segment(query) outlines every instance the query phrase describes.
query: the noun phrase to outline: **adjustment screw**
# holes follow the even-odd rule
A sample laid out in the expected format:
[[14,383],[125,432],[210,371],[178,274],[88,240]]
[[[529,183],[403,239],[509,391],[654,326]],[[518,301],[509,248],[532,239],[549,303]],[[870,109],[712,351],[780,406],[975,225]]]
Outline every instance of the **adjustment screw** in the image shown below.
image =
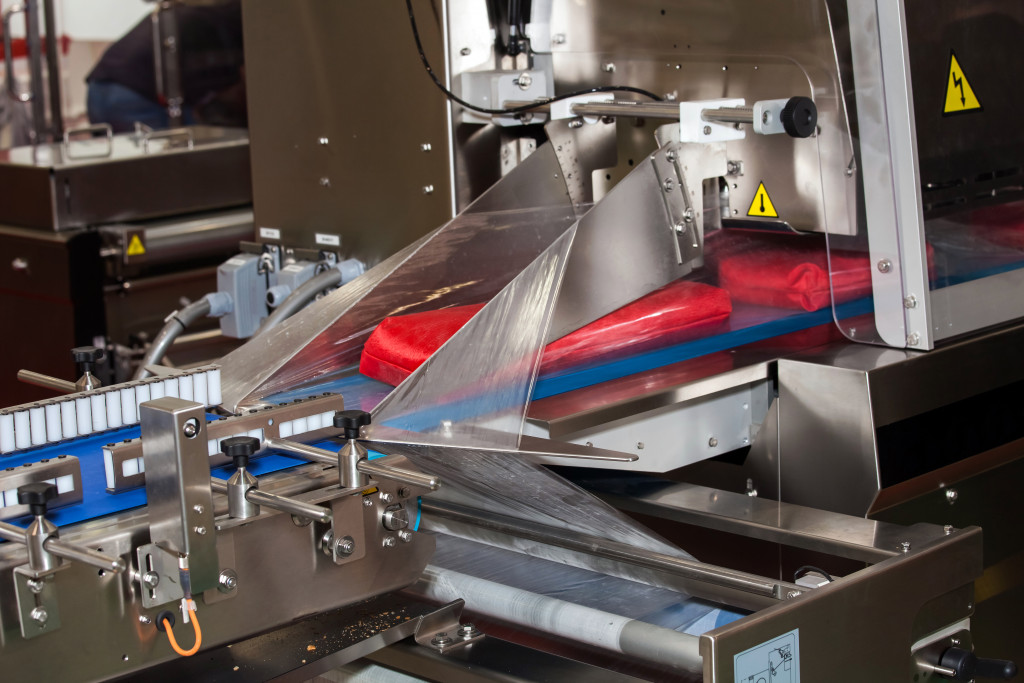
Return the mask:
[[156,588],[160,582],[160,577],[157,573],[152,571],[148,571],[143,575],[142,580],[143,584],[152,589]]
[[448,636],[447,632],[438,632],[431,640],[431,644],[436,647],[442,648],[453,643],[455,641],[450,637]]
[[335,550],[336,554],[346,556],[351,555],[355,549],[354,539],[349,536],[345,536],[335,542]]
[[42,607],[35,607],[30,613],[30,617],[40,626],[44,626],[48,620],[48,613],[46,609]]

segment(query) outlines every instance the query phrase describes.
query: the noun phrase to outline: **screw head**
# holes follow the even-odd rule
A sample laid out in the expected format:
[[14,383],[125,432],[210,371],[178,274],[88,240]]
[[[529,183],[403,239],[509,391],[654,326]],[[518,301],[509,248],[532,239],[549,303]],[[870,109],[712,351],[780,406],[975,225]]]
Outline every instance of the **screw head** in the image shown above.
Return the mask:
[[442,648],[453,643],[455,641],[445,632],[438,632],[431,640],[431,644],[436,647]]
[[532,84],[532,76],[527,72],[522,72],[516,80],[516,83],[521,90],[525,90],[529,89]]
[[708,442],[708,446],[713,448],[718,446],[719,443],[716,437],[713,436],[709,438]]
[[884,274],[892,271],[892,262],[888,259],[883,259],[878,262],[877,267],[880,272]]
[[557,33],[552,38],[552,43],[559,45],[566,43],[566,35],[563,33]]
[[421,151],[425,152],[429,152],[433,149],[431,143],[422,143],[420,146]]
[[465,56],[466,56],[470,55],[472,51],[470,47],[464,47],[460,49],[460,55]]
[[711,134],[712,130],[710,126],[707,125],[703,127],[703,134],[707,136]]
[[237,573],[232,569],[223,569],[218,576],[218,590],[223,593],[229,593],[234,591],[238,585],[238,580]]
[[325,136],[322,136],[318,138],[318,142],[320,145],[325,146],[329,144],[329,138]]
[[194,438],[198,433],[198,425],[194,419],[189,419],[183,426],[183,434],[188,438]]
[[908,346],[917,346],[920,342],[920,336],[918,332],[913,332],[907,336],[906,342]]
[[580,128],[585,124],[582,120],[577,118],[572,120],[568,124],[570,128]]
[[192,509],[195,513],[199,514],[203,514],[205,510],[204,506],[200,504],[195,504]]
[[335,543],[334,550],[337,555],[347,556],[352,554],[355,549],[354,539],[348,535],[339,539]]
[[389,535],[382,538],[382,544],[384,548],[394,548],[397,542],[394,536]]
[[461,624],[457,630],[457,635],[465,640],[469,640],[481,634],[480,631],[471,623]]
[[138,621],[143,624],[151,624],[153,619],[148,616],[144,615],[140,615],[138,618]]
[[157,573],[152,571],[148,571],[143,575],[142,580],[143,584],[152,589],[158,586],[160,582],[160,577]]
[[404,529],[397,532],[398,538],[403,542],[407,543],[412,541],[413,537],[412,533]]
[[947,535],[951,535],[954,529],[955,528],[951,525],[944,525],[943,529],[946,536]]
[[906,553],[910,551],[911,547],[911,543],[908,541],[904,541],[900,543],[900,548],[903,553]]
[[46,624],[48,620],[48,613],[46,609],[42,607],[34,607],[30,613],[30,618],[40,626],[42,626]]
[[205,526],[196,526],[193,530],[197,535],[202,536],[206,534],[207,530]]
[[602,70],[608,73],[614,73],[616,70],[616,64],[609,62],[602,65]]
[[372,499],[368,496],[364,496],[363,501],[363,506],[366,507],[370,507],[374,504],[373,503]]
[[434,190],[434,186],[432,184],[423,186],[422,190],[424,195],[429,195],[433,194]]
[[672,178],[666,178],[663,182],[663,189],[666,193],[674,190],[675,184]]
[[329,178],[325,176],[326,177],[320,177],[319,182],[320,186],[325,187],[330,187],[330,180]]
[[951,505],[956,503],[958,499],[958,491],[955,489],[947,489],[945,493],[946,498],[947,502]]
[[42,592],[45,586],[44,580],[38,579],[30,579],[26,582],[30,591],[34,594],[38,594]]
[[916,295],[910,294],[904,298],[904,307],[908,309],[913,309],[917,307],[918,301]]

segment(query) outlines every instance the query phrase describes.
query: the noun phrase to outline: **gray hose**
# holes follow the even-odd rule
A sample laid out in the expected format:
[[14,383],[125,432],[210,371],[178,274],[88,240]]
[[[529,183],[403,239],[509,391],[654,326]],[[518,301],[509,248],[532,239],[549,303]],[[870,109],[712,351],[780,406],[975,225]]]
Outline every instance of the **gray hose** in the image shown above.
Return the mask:
[[142,359],[141,365],[135,374],[134,379],[143,379],[154,374],[147,370],[145,366],[158,364],[163,358],[174,341],[186,328],[196,320],[209,314],[211,310],[211,304],[209,298],[205,297],[201,299],[191,303],[173,314],[160,331]]
[[298,287],[267,317],[257,334],[261,334],[273,328],[302,308],[320,292],[326,289],[332,288],[342,284],[343,275],[338,269],[333,267],[315,276]]

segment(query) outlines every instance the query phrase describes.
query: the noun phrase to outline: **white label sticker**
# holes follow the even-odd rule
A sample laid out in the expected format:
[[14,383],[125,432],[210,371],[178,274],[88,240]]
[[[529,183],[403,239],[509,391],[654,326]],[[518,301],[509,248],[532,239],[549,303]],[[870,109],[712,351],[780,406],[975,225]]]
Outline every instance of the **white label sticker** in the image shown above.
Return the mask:
[[329,246],[340,246],[340,237],[337,235],[316,233],[315,240],[317,244]]
[[267,239],[280,239],[280,230],[275,228],[261,227],[259,230],[259,237]]
[[799,652],[799,628],[789,632],[749,649],[734,656],[734,683],[800,683]]

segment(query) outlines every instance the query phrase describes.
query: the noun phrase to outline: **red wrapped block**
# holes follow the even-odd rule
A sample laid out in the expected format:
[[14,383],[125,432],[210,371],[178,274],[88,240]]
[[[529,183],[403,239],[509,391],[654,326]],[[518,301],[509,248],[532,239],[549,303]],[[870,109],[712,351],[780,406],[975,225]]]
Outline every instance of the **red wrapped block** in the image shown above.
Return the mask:
[[[732,309],[730,298],[724,290],[700,283],[676,281],[637,300],[546,346],[540,373],[546,374],[615,357],[680,343],[706,335],[727,320]],[[375,330],[365,344],[360,365],[360,373],[396,386],[439,348],[481,309],[482,304],[386,318]]]

